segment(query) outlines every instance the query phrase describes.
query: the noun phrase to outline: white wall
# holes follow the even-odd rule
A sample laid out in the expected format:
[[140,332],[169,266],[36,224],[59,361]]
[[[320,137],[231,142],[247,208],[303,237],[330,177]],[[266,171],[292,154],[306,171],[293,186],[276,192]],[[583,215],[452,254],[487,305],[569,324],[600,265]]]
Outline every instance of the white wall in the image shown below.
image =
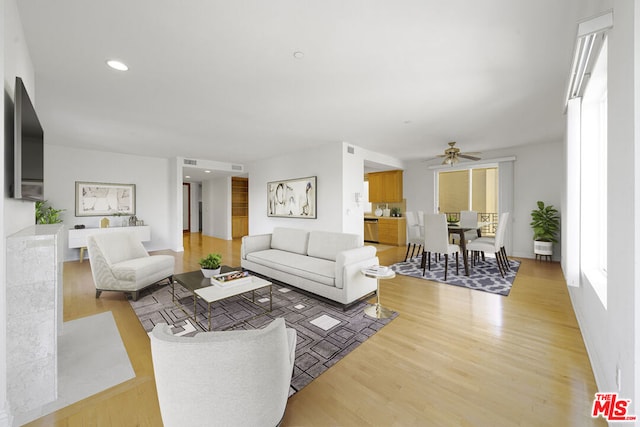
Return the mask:
[[582,277],[579,286],[568,287],[600,391],[618,391],[616,380],[616,370],[621,370],[620,398],[631,399],[632,404],[629,414],[640,415],[640,375],[638,371],[638,362],[640,358],[640,319],[636,312],[640,302],[640,293],[638,287],[640,279],[638,246],[640,248],[640,178],[638,174],[640,163],[640,52],[640,7],[636,0],[619,0],[614,2],[614,25],[608,36],[608,247],[607,308],[603,306],[590,285]]
[[[535,209],[537,200],[542,200],[547,204],[553,205],[560,210],[561,192],[565,182],[562,142],[541,143],[485,152],[481,155],[483,159],[488,159],[515,156],[513,176],[513,209],[511,213],[511,247],[507,246],[510,255],[534,259],[532,233],[529,223],[531,219],[530,212]],[[435,169],[429,169],[429,164],[419,160],[407,162],[404,177],[404,193],[408,211],[416,211],[435,212]],[[560,259],[560,244],[554,245],[554,259]]]
[[[48,144],[45,147],[45,197],[50,205],[58,209],[65,209],[62,215],[66,228],[72,228],[77,224],[83,224],[87,227],[98,227],[101,217],[75,217],[75,181],[136,184],[136,216],[151,227],[151,241],[144,244],[148,250],[172,249],[170,218],[170,180],[169,176],[170,161],[163,158],[145,157],[80,149]],[[78,259],[79,249],[66,249],[65,260]],[[112,225],[116,225],[121,220],[111,216]]]
[[199,217],[199,204],[202,198],[201,183],[194,182],[190,184],[191,192],[191,218],[190,225],[191,225],[190,232],[198,232],[200,228]]
[[203,235],[211,236],[222,239],[228,240],[232,240],[231,225],[231,177],[217,177],[202,182],[203,220]]
[[[7,193],[3,190],[3,195],[0,199],[0,223],[3,227],[2,232],[2,242],[0,246],[0,326],[0,381],[0,426],[9,426],[12,422],[12,416],[7,397],[6,344],[6,327],[7,321],[6,298],[6,237],[34,223],[34,203],[9,199]],[[2,0],[0,4],[0,71],[3,77],[4,89],[13,100],[15,76],[21,76],[37,111],[38,107],[35,90],[34,70],[25,41],[23,32],[15,0]],[[4,169],[5,161],[13,161],[5,158],[5,144],[13,144],[12,139],[6,138],[4,131],[0,135],[3,148],[0,152],[0,161]],[[5,124],[5,108],[3,100],[0,117],[0,127],[4,130],[5,126],[13,126],[10,122]],[[5,189],[7,184],[3,173],[0,177],[0,188]]]
[[[255,162],[246,166],[249,173],[249,228],[252,234],[270,233],[274,227],[285,227],[304,228],[310,230],[343,231],[343,219],[342,158],[343,142],[328,144],[318,147],[298,152],[282,154],[276,157]],[[317,175],[317,219],[306,219],[267,217],[267,182],[299,178]]]

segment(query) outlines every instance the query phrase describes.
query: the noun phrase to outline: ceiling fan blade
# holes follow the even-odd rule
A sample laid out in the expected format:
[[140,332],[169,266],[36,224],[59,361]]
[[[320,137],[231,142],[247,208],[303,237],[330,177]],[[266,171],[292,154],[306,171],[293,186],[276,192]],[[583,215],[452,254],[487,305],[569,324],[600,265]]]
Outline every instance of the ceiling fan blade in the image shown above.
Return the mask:
[[473,156],[471,156],[467,154],[458,154],[459,157],[471,160],[478,161],[476,160],[481,160],[481,158]]
[[465,153],[460,153],[460,154],[476,156],[482,154],[481,152],[463,152]]

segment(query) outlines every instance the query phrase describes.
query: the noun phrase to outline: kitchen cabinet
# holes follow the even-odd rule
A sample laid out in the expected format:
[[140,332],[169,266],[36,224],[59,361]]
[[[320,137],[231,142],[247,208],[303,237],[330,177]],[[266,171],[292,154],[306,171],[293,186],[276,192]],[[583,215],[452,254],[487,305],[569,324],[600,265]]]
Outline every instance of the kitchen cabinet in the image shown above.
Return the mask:
[[393,171],[373,172],[367,174],[369,185],[369,201],[372,203],[398,203],[403,201],[403,170],[391,170]]
[[378,217],[378,243],[399,246],[404,246],[406,243],[406,221],[404,217],[396,218],[392,218]]

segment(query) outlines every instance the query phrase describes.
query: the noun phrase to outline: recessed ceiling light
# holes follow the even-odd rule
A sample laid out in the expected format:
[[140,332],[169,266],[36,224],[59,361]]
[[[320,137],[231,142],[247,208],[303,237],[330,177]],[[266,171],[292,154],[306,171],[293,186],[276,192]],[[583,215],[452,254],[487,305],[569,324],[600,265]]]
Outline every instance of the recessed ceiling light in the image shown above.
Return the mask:
[[107,60],[106,62],[108,66],[116,70],[121,71],[126,71],[130,68],[127,65],[120,61],[116,60]]
[[187,175],[187,176],[184,177],[187,179],[191,178],[191,177]]
[[211,173],[211,170],[204,170],[205,173]]
[[406,124],[410,124],[411,122],[411,120],[404,120],[403,123]]
[[303,59],[304,57],[304,53],[300,51],[295,51],[293,54],[294,58],[299,59]]

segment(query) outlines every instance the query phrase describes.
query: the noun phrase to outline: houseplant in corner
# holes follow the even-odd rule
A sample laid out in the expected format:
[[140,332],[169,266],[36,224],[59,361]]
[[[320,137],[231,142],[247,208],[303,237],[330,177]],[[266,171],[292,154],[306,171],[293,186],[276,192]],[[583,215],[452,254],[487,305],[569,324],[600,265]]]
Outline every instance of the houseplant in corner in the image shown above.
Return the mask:
[[545,206],[544,202],[538,201],[537,208],[531,212],[532,221],[530,224],[534,233],[533,237],[534,243],[534,254],[538,255],[551,256],[553,253],[553,243],[557,242],[556,236],[559,229],[560,221],[557,210],[551,205]]
[[199,262],[203,276],[209,278],[220,273],[222,257],[222,255],[218,253],[210,253],[205,257],[200,259]]

